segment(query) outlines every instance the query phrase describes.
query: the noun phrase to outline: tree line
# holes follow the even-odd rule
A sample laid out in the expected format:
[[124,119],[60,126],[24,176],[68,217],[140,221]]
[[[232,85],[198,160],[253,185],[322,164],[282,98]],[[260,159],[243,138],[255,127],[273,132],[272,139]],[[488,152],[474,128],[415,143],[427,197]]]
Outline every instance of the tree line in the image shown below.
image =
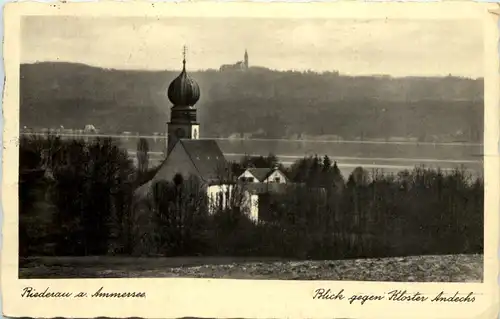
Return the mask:
[[[345,180],[335,162],[328,157],[311,156],[301,159],[289,168],[281,167],[295,186],[281,192],[262,196],[262,218],[257,222],[252,221],[242,205],[238,205],[242,188],[234,187],[232,197],[236,204],[209,214],[206,193],[200,181],[194,177],[184,178],[178,176],[171,181],[162,181],[152,184],[148,200],[138,199],[134,191],[152,178],[157,168],[147,168],[147,146],[143,141],[138,144],[137,166],[112,139],[66,140],[53,136],[40,138],[22,137],[20,145],[19,216],[19,242],[20,256],[53,255],[70,255],[75,256],[98,255],[174,256],[185,255],[266,256],[305,259],[324,259],[395,256],[425,254],[483,253],[483,181],[459,169],[449,172],[419,168],[394,175],[379,173],[369,174],[359,167]],[[240,162],[230,164],[235,177],[247,167],[280,167],[278,160],[272,155],[259,157],[245,157]]]

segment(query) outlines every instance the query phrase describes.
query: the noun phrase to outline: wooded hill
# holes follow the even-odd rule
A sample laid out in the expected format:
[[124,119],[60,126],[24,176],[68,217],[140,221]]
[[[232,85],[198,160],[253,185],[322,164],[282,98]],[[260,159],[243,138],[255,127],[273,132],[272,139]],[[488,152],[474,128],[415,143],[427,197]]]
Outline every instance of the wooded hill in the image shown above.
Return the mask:
[[[263,68],[252,68],[246,72],[221,72],[213,70],[190,72],[191,76],[200,84],[201,98],[198,104],[202,135],[207,137],[241,135],[265,138],[292,138],[308,136],[335,135],[346,139],[363,138],[412,137],[422,140],[436,139],[478,141],[482,140],[483,122],[483,79],[468,79],[449,76],[440,78],[415,77],[397,78],[378,76],[355,77],[340,75],[334,72],[320,74],[311,72],[275,71]],[[166,90],[169,84],[178,74],[180,70],[159,72],[104,69],[81,64],[48,62],[21,65],[20,70],[21,79],[20,88],[21,127],[41,128],[60,127],[81,129],[87,124],[92,124],[103,132],[117,133],[125,131],[145,133],[164,132],[171,105],[166,96]]]

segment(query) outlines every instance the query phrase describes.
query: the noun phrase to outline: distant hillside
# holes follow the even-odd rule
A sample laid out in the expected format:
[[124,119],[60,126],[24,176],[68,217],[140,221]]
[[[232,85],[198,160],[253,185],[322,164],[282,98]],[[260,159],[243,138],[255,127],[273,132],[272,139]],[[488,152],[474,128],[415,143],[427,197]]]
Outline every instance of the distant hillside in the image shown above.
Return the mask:
[[[309,72],[279,72],[257,67],[246,72],[220,72],[212,70],[189,73],[201,86],[201,98],[198,105],[203,136],[251,135],[260,137],[277,138],[310,135],[333,135],[349,138],[361,137],[374,138],[411,136],[421,139],[428,139],[433,136],[446,137],[452,136],[468,140],[478,140],[482,139],[483,115],[483,79],[474,80],[454,77],[434,78],[349,77],[331,73],[320,74]],[[111,132],[131,131],[144,133],[163,132],[169,115],[170,104],[165,93],[170,81],[178,75],[179,70],[159,72],[111,70],[70,63],[38,63],[21,65],[20,101],[21,105],[21,125],[36,128],[50,127],[83,128],[85,124],[93,124],[102,131]]]

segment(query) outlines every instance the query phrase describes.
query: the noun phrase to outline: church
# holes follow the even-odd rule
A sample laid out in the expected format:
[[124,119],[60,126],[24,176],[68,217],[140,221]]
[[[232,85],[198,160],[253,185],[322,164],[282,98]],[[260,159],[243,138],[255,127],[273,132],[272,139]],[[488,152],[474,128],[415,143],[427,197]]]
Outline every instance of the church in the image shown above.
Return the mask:
[[233,64],[225,64],[220,67],[219,71],[223,72],[226,71],[247,71],[249,68],[249,58],[247,50],[245,50],[244,57],[242,61],[239,61]]
[[202,182],[202,187],[207,196],[209,203],[209,213],[214,213],[217,209],[226,208],[236,202],[231,197],[237,190],[241,195],[237,205],[244,211],[248,212],[250,219],[257,220],[258,216],[258,195],[238,188],[239,182],[231,176],[230,167],[216,141],[214,140],[200,138],[200,125],[198,121],[196,104],[200,98],[200,89],[196,81],[187,74],[185,52],[184,53],[182,72],[170,83],[167,92],[168,98],[172,104],[170,120],[167,124],[167,139],[165,147],[166,157],[159,167],[152,179],[135,190],[135,197],[140,201],[146,201],[151,200],[154,184],[159,181],[173,181],[176,176],[181,175],[185,180],[193,176]]

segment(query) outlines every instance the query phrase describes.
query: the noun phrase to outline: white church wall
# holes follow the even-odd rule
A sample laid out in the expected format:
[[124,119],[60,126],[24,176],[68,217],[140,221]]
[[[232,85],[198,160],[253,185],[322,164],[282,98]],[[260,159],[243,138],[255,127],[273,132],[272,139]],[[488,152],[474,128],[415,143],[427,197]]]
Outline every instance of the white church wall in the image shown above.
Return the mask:
[[187,179],[191,175],[197,175],[197,171],[189,157],[180,143],[177,143],[162,166],[153,179],[153,181],[162,180],[172,181],[176,174],[180,174]]
[[[258,221],[258,196],[250,193],[247,191],[243,191],[242,194],[238,194],[239,189],[236,189],[234,185],[229,185],[224,184],[220,185],[210,185],[207,189],[207,195],[209,203],[209,214],[215,214],[220,209],[224,209],[229,208],[233,205],[238,205],[241,209],[244,212],[254,221]],[[232,198],[234,197],[238,196],[242,196],[239,198]]]
[[207,194],[209,202],[209,213],[212,214],[216,213],[218,209],[224,209],[228,207],[229,199],[228,194],[230,198],[231,190],[231,185],[210,185],[207,189]]

